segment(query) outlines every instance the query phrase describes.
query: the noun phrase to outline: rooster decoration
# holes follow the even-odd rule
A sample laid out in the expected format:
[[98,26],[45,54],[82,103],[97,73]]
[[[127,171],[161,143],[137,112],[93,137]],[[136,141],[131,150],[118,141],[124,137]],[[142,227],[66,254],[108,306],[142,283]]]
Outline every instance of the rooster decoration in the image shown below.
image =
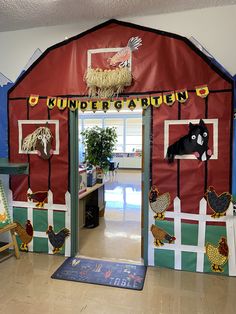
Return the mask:
[[230,205],[230,203],[232,200],[232,196],[230,193],[226,192],[222,193],[223,194],[218,195],[215,190],[212,186],[210,186],[205,194],[206,199],[209,206],[212,210],[214,212],[211,216],[211,217],[216,218],[220,218],[221,216],[225,216],[225,214]]
[[30,220],[27,220],[24,228],[19,222],[15,222],[17,226],[15,229],[16,234],[17,233],[19,237],[22,242],[21,247],[20,245],[20,250],[23,251],[28,252],[28,245],[31,241],[33,237],[33,228],[31,223]]
[[229,253],[227,242],[225,237],[221,237],[221,238],[217,247],[211,244],[207,243],[206,248],[206,253],[210,262],[211,262],[211,268],[213,272],[222,272],[225,270],[220,266],[222,266],[227,262]]
[[177,239],[173,236],[172,236],[164,230],[160,228],[155,225],[152,224],[151,229],[150,229],[155,240],[154,239],[154,244],[157,246],[162,246],[165,244],[162,241],[166,240],[167,241],[170,243],[173,243],[174,239],[175,240]]
[[153,184],[149,193],[149,201],[151,209],[155,212],[154,218],[156,219],[163,220],[165,216],[164,217],[164,212],[166,211],[170,204],[170,193],[168,192],[161,194],[159,194],[159,192],[158,188],[154,185]]
[[66,237],[67,237],[70,235],[70,231],[66,228],[64,228],[60,231],[57,233],[56,234],[53,230],[53,228],[50,224],[48,228],[48,229],[46,232],[46,233],[48,236],[50,242],[53,247],[53,254],[60,252],[61,247],[64,245]]
[[44,208],[44,204],[48,196],[48,191],[37,191],[39,192],[29,193],[28,192],[27,196],[30,201],[32,200],[36,202],[36,205],[34,205],[38,208]]
[[138,49],[142,44],[142,39],[138,37],[131,37],[128,42],[126,47],[123,48],[110,58],[109,57],[108,62],[111,66],[115,66],[119,65],[119,67],[128,67],[130,66],[129,61],[133,51],[138,50]]

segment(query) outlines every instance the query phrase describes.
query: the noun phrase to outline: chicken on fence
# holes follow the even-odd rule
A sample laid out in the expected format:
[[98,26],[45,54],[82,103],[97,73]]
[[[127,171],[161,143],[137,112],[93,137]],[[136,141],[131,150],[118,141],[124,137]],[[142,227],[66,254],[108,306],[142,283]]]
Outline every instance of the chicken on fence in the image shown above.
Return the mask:
[[158,188],[154,185],[153,185],[149,193],[149,203],[151,208],[155,213],[154,218],[156,219],[163,220],[165,216],[165,212],[168,208],[170,204],[170,193],[168,192],[166,192],[162,194],[160,194]]
[[22,243],[20,246],[20,250],[28,252],[28,245],[31,241],[33,237],[33,227],[30,221],[31,220],[27,220],[24,228],[19,222],[15,222],[17,226],[15,229],[15,231],[18,235]]
[[222,272],[225,270],[221,267],[227,262],[228,259],[229,251],[226,238],[222,236],[217,247],[211,244],[207,243],[206,246],[206,253],[210,262],[211,262],[211,268],[213,272]]
[[218,195],[215,190],[212,186],[210,186],[205,194],[206,199],[209,206],[212,210],[214,212],[211,216],[211,217],[216,218],[220,218],[221,216],[225,216],[226,212],[230,205],[230,203],[232,200],[232,196],[230,193],[226,192],[222,193],[223,194]]
[[70,233],[69,229],[65,228],[64,228],[60,231],[57,233],[56,234],[53,230],[53,227],[50,225],[47,230],[46,233],[48,236],[50,242],[53,247],[53,254],[60,252],[60,250],[64,244],[65,242],[66,236],[67,238],[70,234]]
[[173,243],[174,239],[175,240],[177,239],[173,236],[172,236],[167,232],[163,229],[162,229],[157,226],[152,224],[151,229],[150,229],[155,240],[154,239],[154,244],[157,246],[162,246],[165,244],[162,241],[166,240],[169,243]]

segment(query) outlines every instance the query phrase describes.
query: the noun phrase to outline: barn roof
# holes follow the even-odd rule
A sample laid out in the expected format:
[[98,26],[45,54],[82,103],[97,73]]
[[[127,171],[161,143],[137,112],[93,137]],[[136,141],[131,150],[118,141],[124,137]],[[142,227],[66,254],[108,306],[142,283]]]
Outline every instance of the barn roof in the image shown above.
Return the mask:
[[188,39],[179,35],[130,23],[112,19],[50,47],[38,58],[9,91],[9,98],[27,98],[31,94],[38,94],[43,98],[49,96],[79,96],[86,95],[86,85],[83,79],[84,74],[86,70],[85,63],[86,65],[87,50],[96,48],[107,47],[123,47],[129,38],[136,35],[141,36],[143,40],[143,45],[137,53],[136,61],[137,65],[133,74],[135,82],[131,87],[126,90],[127,94],[141,93],[154,91],[161,92],[168,90],[175,90],[183,88],[190,90],[194,90],[195,85],[207,84],[212,91],[231,90],[233,85],[233,80],[203,53]]

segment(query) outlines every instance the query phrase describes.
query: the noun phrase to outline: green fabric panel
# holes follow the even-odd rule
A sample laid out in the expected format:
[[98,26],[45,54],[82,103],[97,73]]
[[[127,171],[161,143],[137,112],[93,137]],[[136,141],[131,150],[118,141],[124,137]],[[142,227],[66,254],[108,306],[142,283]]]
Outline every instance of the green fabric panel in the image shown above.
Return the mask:
[[45,236],[46,236],[46,232],[48,228],[48,210],[38,209],[34,209],[33,212],[33,223],[34,231],[38,231],[45,232]]
[[[217,247],[218,246],[218,242],[222,236],[226,237],[227,239],[226,232],[226,227],[224,226],[211,225],[207,225],[206,227],[206,231],[205,244],[209,243]],[[221,267],[225,270],[222,273],[214,272],[211,270],[211,263],[208,259],[207,255],[205,253],[204,260],[204,272],[209,272],[213,274],[228,275],[228,262],[224,265]]]
[[28,215],[27,208],[19,207],[21,208],[15,207],[13,207],[13,221],[17,221],[18,222],[24,226],[25,226],[26,220],[28,219]]
[[34,237],[33,242],[33,251],[36,252],[43,252],[48,253],[48,238],[44,238]]
[[197,253],[187,252],[182,252],[181,259],[182,257],[182,270],[187,271],[196,272],[197,255]]
[[174,268],[174,251],[171,250],[155,249],[154,254],[154,265],[157,266],[168,268]]
[[[61,229],[65,228],[65,214],[67,214],[63,211],[53,211],[53,228],[55,233],[58,233]],[[63,244],[63,246],[60,250],[60,254],[63,255],[65,254],[65,247]]]
[[182,223],[181,224],[181,244],[186,245],[192,245],[197,246],[198,244],[198,224]]
[[[156,249],[154,249],[154,265],[157,266],[170,268],[174,268],[174,251],[170,250]],[[163,229],[171,235],[175,234],[174,233],[174,225],[173,221],[160,220],[156,220],[155,223],[155,225]],[[168,243],[164,240],[163,242],[166,243]]]
[[65,227],[65,212],[63,211],[53,211],[53,228],[56,234],[58,232]]
[[155,225],[163,229],[167,232],[172,236],[174,235],[174,225],[173,221],[161,220],[156,220],[155,223]]

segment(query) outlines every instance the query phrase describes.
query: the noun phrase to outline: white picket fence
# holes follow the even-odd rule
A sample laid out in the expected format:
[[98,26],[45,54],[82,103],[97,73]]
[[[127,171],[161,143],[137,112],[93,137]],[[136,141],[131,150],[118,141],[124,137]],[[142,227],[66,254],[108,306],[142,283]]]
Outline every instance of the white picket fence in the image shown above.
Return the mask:
[[[50,189],[48,192],[48,202],[44,204],[44,209],[48,210],[47,211],[48,217],[48,225],[53,225],[53,210],[65,212],[65,227],[71,230],[71,222],[70,218],[71,210],[71,204],[70,193],[67,191],[65,195],[65,205],[61,204],[57,204],[53,203],[53,194]],[[8,189],[8,199],[9,209],[11,217],[13,217],[13,207],[21,208],[27,208],[27,219],[29,219],[34,226],[33,215],[33,210],[36,209],[36,203],[32,201],[25,202],[21,201],[14,201],[12,195],[12,191]],[[67,237],[65,241],[65,256],[71,256],[71,237]],[[39,231],[34,231],[34,237],[46,238],[48,239],[48,237],[45,229],[45,232]],[[53,248],[49,240],[48,241],[48,253],[53,255],[52,250]],[[28,244],[29,251],[33,252],[33,245],[34,239]],[[33,193],[30,189],[26,193]]]
[[[205,199],[201,199],[199,206],[199,214],[181,213],[181,201],[177,196],[174,200],[174,211],[169,211],[165,212],[165,218],[174,218],[174,235],[176,238],[175,242],[171,244],[165,242],[164,246],[158,247],[154,246],[154,240],[151,232],[149,232],[149,236],[148,243],[149,241],[148,256],[148,264],[154,266],[154,254],[155,250],[170,250],[174,251],[174,259],[175,269],[182,270],[182,264],[181,259],[182,252],[193,252],[197,254],[197,259],[196,272],[203,272],[204,268],[205,241],[206,229],[206,222],[226,222],[227,241],[229,249],[229,259],[228,261],[229,275],[236,276],[236,218],[233,214],[233,204],[231,203],[229,208],[226,213],[226,216],[219,218],[212,218],[211,215],[207,215],[207,203]],[[191,220],[198,221],[198,246],[191,245],[187,245],[181,244],[181,219]],[[155,224],[154,213],[149,206],[149,226]],[[191,237],[191,233],[189,236]]]

